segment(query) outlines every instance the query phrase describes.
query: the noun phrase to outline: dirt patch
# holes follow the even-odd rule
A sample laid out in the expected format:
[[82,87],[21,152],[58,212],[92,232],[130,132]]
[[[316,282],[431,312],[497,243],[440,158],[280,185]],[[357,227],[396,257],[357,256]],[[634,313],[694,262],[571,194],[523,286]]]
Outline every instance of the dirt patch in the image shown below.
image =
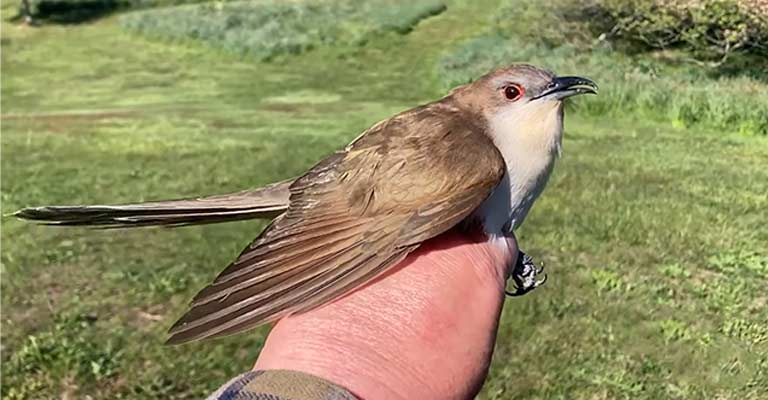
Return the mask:
[[0,120],[6,121],[25,120],[44,120],[59,121],[63,122],[81,120],[94,120],[114,118],[124,118],[140,113],[136,110],[95,110],[93,111],[52,112],[50,113],[13,113],[0,115]]
[[126,322],[135,328],[143,332],[149,332],[159,324],[167,324],[167,320],[171,318],[168,315],[168,307],[164,304],[154,304],[156,305],[151,305],[132,308],[132,312],[125,316],[130,319]]
[[262,110],[272,112],[291,113],[295,113],[302,109],[302,105],[298,104],[284,103],[267,103],[259,105],[259,109]]
[[216,129],[236,129],[251,128],[254,126],[251,124],[238,122],[232,119],[217,119],[208,123],[209,126]]
[[18,123],[35,127],[35,130],[58,133],[67,133],[72,131],[72,127],[77,125],[90,124],[103,121],[124,118],[130,118],[140,113],[136,110],[103,110],[99,111],[83,111],[63,112],[3,114],[0,118],[3,122]]

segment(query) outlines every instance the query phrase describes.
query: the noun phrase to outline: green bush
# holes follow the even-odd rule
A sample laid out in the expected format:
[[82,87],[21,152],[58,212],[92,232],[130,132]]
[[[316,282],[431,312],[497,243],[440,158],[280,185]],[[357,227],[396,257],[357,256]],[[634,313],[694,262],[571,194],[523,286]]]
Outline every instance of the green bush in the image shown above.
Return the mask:
[[279,54],[297,54],[319,46],[341,44],[360,45],[375,35],[388,32],[407,33],[421,20],[441,12],[446,8],[440,0],[415,0],[407,3],[391,0],[359,3],[353,0],[331,1],[291,1],[268,0],[254,3],[247,1],[203,4],[137,12],[123,16],[121,23],[127,29],[149,35],[178,40],[192,39],[206,42],[216,47],[251,55],[261,60],[268,60]]
[[587,20],[597,29],[604,32],[608,38],[617,38],[629,40],[652,49],[683,48],[689,51],[696,59],[714,66],[719,66],[728,60],[733,54],[740,53],[768,56],[768,3],[761,0],[595,0],[591,7],[600,11],[603,17]]
[[708,70],[693,66],[685,67],[667,65],[647,56],[631,56],[605,49],[586,50],[578,46],[567,44],[551,47],[515,35],[511,36],[494,33],[471,40],[452,53],[443,58],[438,68],[446,88],[466,83],[492,69],[515,62],[527,62],[543,66],[563,75],[577,74],[593,78],[600,86],[600,95],[575,103],[578,112],[603,117],[637,116],[650,119],[671,121],[678,126],[702,126],[750,134],[768,135],[768,88],[764,82],[749,77],[721,78],[715,79],[707,75]]

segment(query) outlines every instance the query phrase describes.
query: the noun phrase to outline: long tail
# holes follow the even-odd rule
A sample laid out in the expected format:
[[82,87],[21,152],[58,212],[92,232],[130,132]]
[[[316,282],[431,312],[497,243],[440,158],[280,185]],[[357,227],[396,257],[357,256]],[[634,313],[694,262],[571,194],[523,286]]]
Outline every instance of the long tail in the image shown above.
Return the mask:
[[289,201],[289,187],[293,180],[288,180],[257,189],[222,195],[189,199],[151,202],[117,205],[71,206],[49,206],[25,208],[12,214],[18,218],[35,221],[48,225],[65,226],[94,226],[104,228],[115,228],[153,226],[178,226],[224,222],[260,218],[273,218],[281,214],[287,209]]

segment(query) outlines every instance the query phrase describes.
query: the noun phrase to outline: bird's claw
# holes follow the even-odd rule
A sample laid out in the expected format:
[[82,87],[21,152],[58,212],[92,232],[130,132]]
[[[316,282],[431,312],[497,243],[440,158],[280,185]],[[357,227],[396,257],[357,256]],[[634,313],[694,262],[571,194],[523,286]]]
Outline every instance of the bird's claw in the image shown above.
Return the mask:
[[[543,273],[544,267],[543,262],[539,268],[530,256],[520,251],[515,265],[511,273],[511,277],[515,284],[515,291],[504,290],[508,296],[521,296],[529,292],[545,283],[547,279],[547,275]],[[540,280],[537,279],[539,275],[543,275]]]

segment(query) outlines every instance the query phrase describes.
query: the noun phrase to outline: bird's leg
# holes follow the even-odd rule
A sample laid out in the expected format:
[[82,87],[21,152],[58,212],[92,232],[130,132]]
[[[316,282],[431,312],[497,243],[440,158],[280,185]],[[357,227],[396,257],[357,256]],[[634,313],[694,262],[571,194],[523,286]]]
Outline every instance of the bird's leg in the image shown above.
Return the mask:
[[[516,263],[511,273],[511,277],[515,284],[515,291],[504,290],[508,296],[521,296],[540,286],[545,283],[547,279],[547,275],[543,274],[544,266],[538,267],[530,256],[519,250],[519,252]],[[540,274],[542,278],[537,280]]]

